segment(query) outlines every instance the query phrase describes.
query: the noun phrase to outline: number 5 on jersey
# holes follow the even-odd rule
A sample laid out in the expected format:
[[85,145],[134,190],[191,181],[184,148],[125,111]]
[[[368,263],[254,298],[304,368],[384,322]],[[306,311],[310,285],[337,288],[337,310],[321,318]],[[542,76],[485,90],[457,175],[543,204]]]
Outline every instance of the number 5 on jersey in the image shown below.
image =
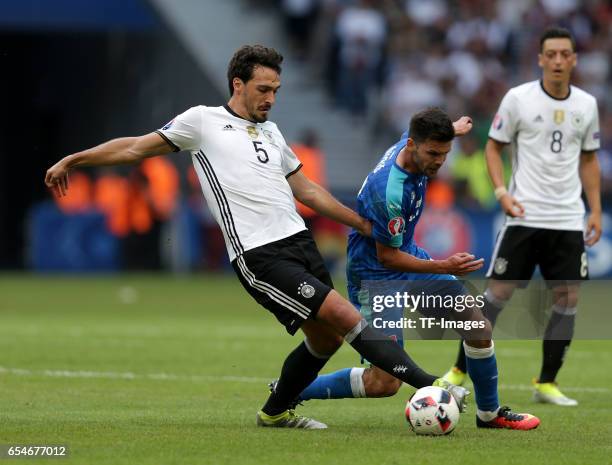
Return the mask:
[[257,152],[258,153],[257,158],[261,163],[266,163],[269,161],[269,157],[266,151],[263,147],[259,146],[264,143],[260,141],[252,141],[256,153]]

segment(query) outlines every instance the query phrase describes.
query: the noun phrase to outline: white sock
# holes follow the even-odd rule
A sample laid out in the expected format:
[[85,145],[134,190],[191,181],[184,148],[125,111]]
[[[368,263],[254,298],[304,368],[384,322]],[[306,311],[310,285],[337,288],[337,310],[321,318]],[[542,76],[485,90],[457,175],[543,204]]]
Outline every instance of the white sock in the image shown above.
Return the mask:
[[491,346],[484,348],[478,348],[470,346],[464,340],[463,345],[466,356],[474,359],[478,359],[489,358],[495,353],[494,348],[494,343],[495,342],[491,341]]
[[366,369],[362,368],[355,367],[351,369],[350,376],[350,382],[352,393],[354,398],[362,398],[366,397],[365,387],[363,380],[363,375],[365,370]]
[[496,418],[499,410],[499,406],[496,410],[492,411],[482,411],[477,409],[477,415],[479,419],[485,422],[488,422]]

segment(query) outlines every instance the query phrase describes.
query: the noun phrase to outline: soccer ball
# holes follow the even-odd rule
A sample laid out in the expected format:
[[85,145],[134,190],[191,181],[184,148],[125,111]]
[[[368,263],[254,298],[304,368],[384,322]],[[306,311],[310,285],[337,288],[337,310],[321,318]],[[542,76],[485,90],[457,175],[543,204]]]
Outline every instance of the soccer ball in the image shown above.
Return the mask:
[[412,429],[416,434],[423,435],[443,435],[450,434],[455,428],[459,422],[460,412],[457,404],[450,392],[440,387],[429,386],[417,390],[413,396],[408,400],[405,411],[406,417]]

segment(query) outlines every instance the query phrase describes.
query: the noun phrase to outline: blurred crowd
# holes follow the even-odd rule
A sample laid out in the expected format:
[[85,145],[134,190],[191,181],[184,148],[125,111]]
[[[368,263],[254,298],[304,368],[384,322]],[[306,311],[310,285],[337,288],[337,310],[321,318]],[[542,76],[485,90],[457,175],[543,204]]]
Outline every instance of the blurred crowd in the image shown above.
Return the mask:
[[90,170],[71,172],[68,195],[63,197],[53,196],[58,208],[66,215],[76,215],[93,211],[104,214],[107,230],[121,242],[122,268],[130,270],[137,269],[161,269],[163,260],[161,244],[162,225],[170,220],[176,212],[179,195],[179,174],[174,164],[168,159],[161,157],[146,159],[140,166],[123,169],[112,168],[96,170],[92,176]]
[[476,121],[473,135],[461,143],[439,181],[452,184],[453,189],[445,189],[457,199],[447,199],[470,207],[487,209],[495,206],[493,194],[486,179],[483,149],[491,119],[502,97],[509,87],[537,78],[540,74],[537,62],[540,35],[547,26],[560,25],[571,30],[576,38],[579,60],[571,82],[596,96],[599,102],[603,149],[600,153],[605,198],[612,198],[612,103],[610,62],[612,54],[612,3],[604,0],[315,0],[269,0],[269,4],[280,12],[294,52],[324,80],[332,104],[346,111],[355,121],[369,126],[374,137],[389,143],[405,129],[411,115],[427,106],[443,106],[452,116],[469,115]]

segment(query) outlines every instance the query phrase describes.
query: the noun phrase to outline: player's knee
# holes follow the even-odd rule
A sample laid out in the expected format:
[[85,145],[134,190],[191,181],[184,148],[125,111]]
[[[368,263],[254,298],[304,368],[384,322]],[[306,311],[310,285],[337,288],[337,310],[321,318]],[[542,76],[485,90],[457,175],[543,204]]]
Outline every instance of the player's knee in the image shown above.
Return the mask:
[[341,334],[346,334],[358,324],[362,317],[352,304],[338,294],[336,291],[332,290],[328,295],[323,303],[317,314],[317,320],[323,321],[332,327]]
[[483,321],[483,326],[478,332],[478,337],[483,340],[490,341],[492,338],[493,328],[491,323],[488,319],[484,318]]
[[389,397],[395,395],[401,387],[402,383],[400,380],[389,375],[385,374],[386,375],[380,376],[373,375],[364,379],[364,385],[367,397]]
[[492,344],[492,326],[488,320],[484,319],[484,328],[478,330],[478,332],[473,334],[472,337],[466,337],[466,344],[471,347],[480,349],[489,348]]
[[489,301],[492,301],[495,305],[499,306],[511,299],[514,292],[517,286],[517,282],[508,281],[504,281],[495,279],[491,279],[488,283],[485,293]]
[[502,303],[505,303],[510,300],[512,296],[514,291],[514,287],[506,285],[493,285],[488,288],[485,293],[489,299],[498,305]]
[[556,306],[563,308],[576,308],[578,301],[578,289],[568,288],[559,288],[554,290],[554,301]]
[[478,346],[473,347],[487,347],[487,343],[492,339],[493,328],[491,323],[488,319],[481,315],[481,316],[470,319],[467,323],[471,324],[469,330],[458,331],[464,340],[469,341],[471,346],[471,341],[481,341]]

